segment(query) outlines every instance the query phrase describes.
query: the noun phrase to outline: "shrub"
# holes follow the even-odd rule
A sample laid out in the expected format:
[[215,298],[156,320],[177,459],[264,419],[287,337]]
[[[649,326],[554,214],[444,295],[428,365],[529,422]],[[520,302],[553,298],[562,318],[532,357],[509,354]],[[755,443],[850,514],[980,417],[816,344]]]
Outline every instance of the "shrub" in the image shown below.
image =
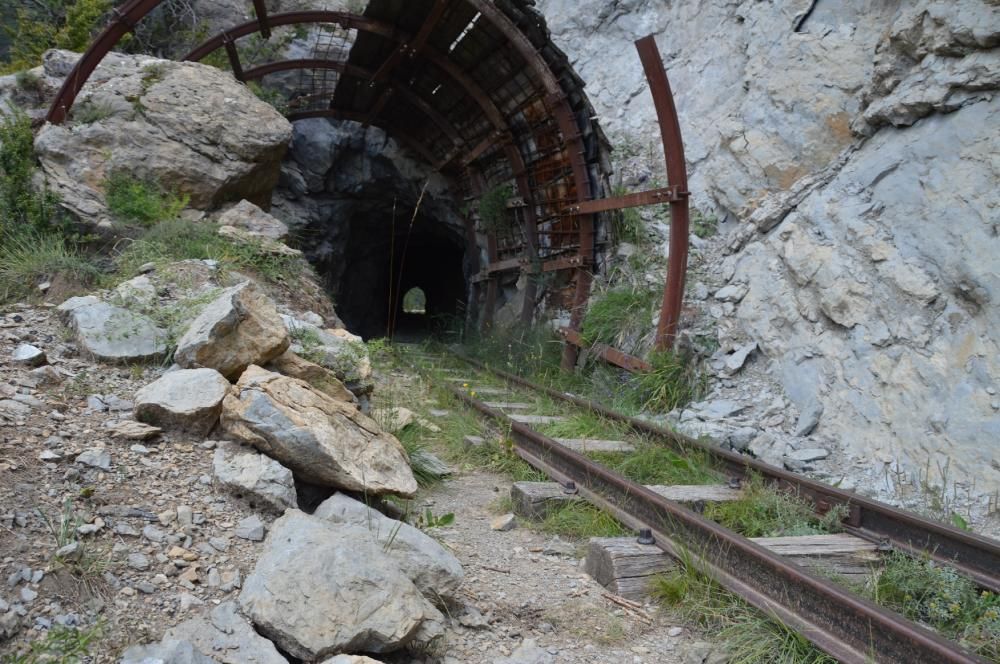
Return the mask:
[[38,191],[31,182],[36,168],[33,144],[34,138],[29,117],[20,110],[11,109],[6,112],[0,110],[0,238],[16,230],[47,232],[53,230],[63,222],[59,217],[56,198],[46,190]]
[[508,227],[510,219],[507,208],[507,203],[513,194],[513,188],[509,185],[500,185],[484,193],[479,199],[479,215],[481,228],[488,232],[495,232]]
[[4,28],[13,41],[7,62],[0,67],[0,73],[8,73],[30,68],[39,64],[43,53],[50,48],[61,48],[79,52],[85,49],[112,6],[111,0],[51,0],[44,3],[26,3],[21,1],[10,26]]
[[619,288],[606,292],[592,301],[583,323],[581,334],[587,344],[604,343],[628,352],[633,348],[624,348],[630,334],[630,328],[647,331],[652,325],[652,318],[657,302],[658,294],[655,290],[631,288]]
[[22,232],[5,235],[0,244],[0,302],[18,299],[31,295],[38,284],[59,274],[80,286],[84,286],[96,280],[100,273],[99,269],[80,252],[66,242],[62,236],[54,233]]
[[672,352],[652,352],[648,359],[652,367],[650,371],[638,374],[634,377],[634,383],[642,401],[642,408],[655,411],[668,412],[678,407],[685,405],[695,399],[701,390],[704,378],[699,374],[696,364],[689,359]]
[[137,179],[123,173],[114,173],[108,180],[106,186],[106,198],[109,211],[117,221],[148,226],[158,222],[175,218],[188,203],[188,197],[175,194],[166,190],[158,184],[150,180]]

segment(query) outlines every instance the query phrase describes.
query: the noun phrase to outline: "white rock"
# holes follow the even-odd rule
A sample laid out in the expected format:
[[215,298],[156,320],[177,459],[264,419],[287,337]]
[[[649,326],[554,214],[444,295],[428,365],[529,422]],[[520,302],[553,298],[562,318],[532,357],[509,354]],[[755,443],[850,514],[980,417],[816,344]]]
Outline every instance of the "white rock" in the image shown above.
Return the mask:
[[282,512],[286,509],[296,507],[297,503],[296,492],[292,472],[276,461],[250,447],[227,441],[219,442],[214,455],[213,464],[215,481],[235,493],[248,499],[253,506],[260,505]]
[[136,394],[135,417],[138,421],[166,429],[172,429],[199,435],[207,434],[216,424],[222,409],[222,402],[228,391],[229,384],[225,377],[214,369],[202,368],[170,372],[143,388]]
[[11,363],[31,367],[39,367],[47,362],[47,358],[45,352],[35,346],[28,344],[21,344],[16,347],[11,355]]

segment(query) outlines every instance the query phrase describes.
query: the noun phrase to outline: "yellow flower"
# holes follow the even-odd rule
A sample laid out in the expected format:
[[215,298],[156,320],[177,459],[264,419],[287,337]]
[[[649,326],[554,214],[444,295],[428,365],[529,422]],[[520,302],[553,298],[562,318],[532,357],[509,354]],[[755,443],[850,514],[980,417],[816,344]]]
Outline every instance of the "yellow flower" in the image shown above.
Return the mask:
[[462,387],[464,388],[468,388],[469,386],[469,384],[467,383],[463,383]]
[[470,396],[474,397],[476,396],[476,392],[474,391],[473,390],[470,394]]

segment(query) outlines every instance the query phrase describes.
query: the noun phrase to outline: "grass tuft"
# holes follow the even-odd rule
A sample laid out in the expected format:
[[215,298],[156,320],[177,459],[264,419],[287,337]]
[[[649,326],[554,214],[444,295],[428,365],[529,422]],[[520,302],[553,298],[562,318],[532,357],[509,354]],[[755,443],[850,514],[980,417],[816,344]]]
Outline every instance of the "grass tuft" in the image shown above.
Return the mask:
[[795,536],[841,532],[840,522],[845,515],[844,509],[834,509],[822,516],[817,516],[808,500],[779,490],[765,483],[759,475],[753,474],[745,485],[742,496],[737,500],[708,504],[703,515],[746,537],[762,537]]
[[600,453],[590,455],[604,465],[638,483],[646,485],[685,485],[712,484],[722,481],[722,475],[713,469],[711,460],[707,452],[700,450],[690,450],[684,457],[662,446],[654,444],[645,444],[637,447],[636,451],[626,454]]
[[593,537],[621,537],[630,533],[620,523],[611,516],[590,504],[583,501],[572,501],[549,512],[539,527],[545,532],[570,538],[583,539]]
[[187,206],[188,198],[168,191],[157,183],[150,180],[137,179],[127,174],[118,172],[111,175],[106,184],[106,201],[110,214],[119,222],[144,226],[150,226],[158,222],[173,219]]
[[27,297],[37,292],[36,288],[42,282],[59,275],[83,288],[97,280],[101,271],[86,257],[57,234],[36,232],[21,232],[5,236],[0,244],[0,302],[11,301]]
[[55,626],[47,631],[43,637],[31,643],[27,653],[14,655],[3,659],[4,664],[75,664],[91,660],[91,648],[101,637],[103,630],[103,623],[99,622],[85,629]]

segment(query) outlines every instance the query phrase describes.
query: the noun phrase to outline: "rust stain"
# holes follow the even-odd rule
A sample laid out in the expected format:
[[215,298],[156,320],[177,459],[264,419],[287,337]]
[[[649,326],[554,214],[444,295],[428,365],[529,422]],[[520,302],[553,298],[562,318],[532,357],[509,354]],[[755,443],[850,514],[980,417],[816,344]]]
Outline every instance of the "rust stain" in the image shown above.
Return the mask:
[[850,143],[853,139],[853,134],[850,127],[850,115],[843,111],[827,117],[825,122],[831,133],[841,145],[845,145]]

